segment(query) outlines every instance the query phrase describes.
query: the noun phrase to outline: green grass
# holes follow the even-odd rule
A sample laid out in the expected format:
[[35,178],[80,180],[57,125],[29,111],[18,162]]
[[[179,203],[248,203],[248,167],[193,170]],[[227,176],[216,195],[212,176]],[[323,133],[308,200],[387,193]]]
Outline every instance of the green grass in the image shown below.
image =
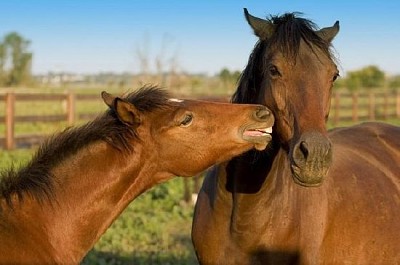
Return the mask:
[[33,149],[22,149],[9,151],[5,151],[1,149],[0,150],[0,170],[4,171],[5,170],[11,166],[19,167],[29,161],[34,151]]

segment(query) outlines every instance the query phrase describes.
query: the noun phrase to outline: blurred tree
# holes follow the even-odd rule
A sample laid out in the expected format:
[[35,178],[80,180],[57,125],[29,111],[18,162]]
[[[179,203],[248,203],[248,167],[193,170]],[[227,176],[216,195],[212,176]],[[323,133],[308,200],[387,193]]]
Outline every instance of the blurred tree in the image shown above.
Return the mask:
[[1,43],[0,41],[0,85],[4,84],[6,80],[6,75],[4,67],[5,67],[6,57],[6,51],[4,43]]
[[241,74],[240,71],[238,71],[230,72],[227,68],[223,68],[218,75],[219,78],[222,82],[225,87],[230,86],[228,85],[234,84],[238,81]]
[[348,72],[348,75],[346,79],[346,83],[349,90],[356,90],[361,88],[365,88],[369,89],[374,88],[380,88],[384,86],[385,80],[385,73],[378,68],[377,66],[372,65],[363,68],[357,71],[354,71]]
[[347,77],[345,80],[346,85],[348,89],[348,90],[353,91],[358,90],[360,89],[362,85],[361,83],[361,79],[360,75],[358,71],[353,71],[355,72],[348,72]]
[[382,71],[376,66],[371,65],[373,66],[368,66],[362,69],[361,70],[361,75],[362,85],[367,88],[374,88],[381,87],[384,85],[385,79],[385,73]]
[[10,86],[15,86],[28,83],[31,79],[31,69],[32,53],[27,51],[31,42],[25,39],[16,32],[11,32],[4,37],[2,42],[0,42],[0,78],[1,85]]
[[335,82],[334,81],[333,88],[335,90],[347,88],[347,79],[345,78],[343,78],[339,76]]
[[228,86],[227,85],[231,78],[231,74],[229,70],[227,68],[223,68],[220,72],[218,76],[219,76],[220,79],[224,85],[224,86]]
[[388,87],[392,89],[395,89],[400,90],[400,75],[395,75],[397,76],[391,77],[388,81]]
[[241,71],[234,71],[232,74],[232,78],[234,82],[238,82],[241,75]]

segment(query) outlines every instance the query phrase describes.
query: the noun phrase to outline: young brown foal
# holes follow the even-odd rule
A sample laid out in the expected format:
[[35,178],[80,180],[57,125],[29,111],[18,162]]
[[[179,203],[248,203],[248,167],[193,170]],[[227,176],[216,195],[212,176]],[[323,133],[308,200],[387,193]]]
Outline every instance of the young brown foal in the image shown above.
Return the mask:
[[213,164],[223,161],[253,148],[264,149],[271,139],[270,134],[274,119],[267,107],[259,105],[213,103],[190,100],[170,100],[165,91],[152,87],[142,89],[124,98],[115,97],[103,92],[103,99],[110,108],[104,115],[81,127],[67,130],[49,139],[38,151],[30,163],[18,171],[12,169],[2,174],[0,185],[0,264],[77,264],[116,218],[133,199],[151,187],[175,176],[192,176],[204,170]]

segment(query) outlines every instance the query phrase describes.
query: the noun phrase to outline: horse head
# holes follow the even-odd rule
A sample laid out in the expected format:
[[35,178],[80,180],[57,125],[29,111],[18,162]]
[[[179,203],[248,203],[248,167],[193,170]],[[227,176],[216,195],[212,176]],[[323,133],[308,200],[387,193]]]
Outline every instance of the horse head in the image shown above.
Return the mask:
[[279,146],[287,150],[290,161],[290,165],[295,182],[304,186],[317,186],[321,184],[330,166],[332,159],[332,147],[327,135],[326,123],[329,113],[332,85],[339,74],[330,51],[331,42],[340,29],[337,21],[333,26],[318,30],[311,21],[298,17],[296,13],[290,13],[280,17],[272,17],[268,19],[263,19],[252,16],[245,10],[245,17],[259,40],[255,47],[248,64],[242,75],[238,89],[233,98],[233,102],[254,103],[264,104],[272,110],[276,119],[274,130],[274,140],[279,142]]

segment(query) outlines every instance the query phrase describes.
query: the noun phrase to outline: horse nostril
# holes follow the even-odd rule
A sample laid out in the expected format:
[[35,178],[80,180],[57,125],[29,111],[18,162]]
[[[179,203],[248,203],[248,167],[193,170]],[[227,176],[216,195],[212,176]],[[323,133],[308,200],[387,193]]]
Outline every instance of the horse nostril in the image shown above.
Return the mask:
[[307,143],[304,141],[303,140],[300,144],[299,149],[300,147],[301,152],[302,152],[305,159],[307,159],[308,155],[309,155],[309,151]]
[[260,120],[267,120],[270,116],[271,115],[270,111],[266,108],[258,108],[255,113],[255,117]]

